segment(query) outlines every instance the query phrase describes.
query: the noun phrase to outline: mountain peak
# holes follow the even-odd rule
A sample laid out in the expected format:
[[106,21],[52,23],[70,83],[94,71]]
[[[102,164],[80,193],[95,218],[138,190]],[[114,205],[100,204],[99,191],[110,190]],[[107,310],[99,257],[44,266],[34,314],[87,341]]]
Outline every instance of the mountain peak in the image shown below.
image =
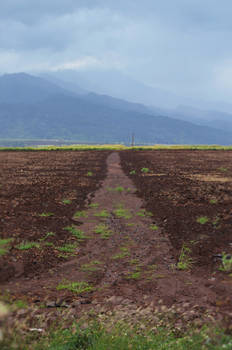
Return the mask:
[[19,73],[7,74],[0,76],[0,103],[23,103],[32,104],[39,101],[43,100],[53,95],[62,94],[66,94],[66,91],[60,87],[42,78],[38,77],[22,72]]

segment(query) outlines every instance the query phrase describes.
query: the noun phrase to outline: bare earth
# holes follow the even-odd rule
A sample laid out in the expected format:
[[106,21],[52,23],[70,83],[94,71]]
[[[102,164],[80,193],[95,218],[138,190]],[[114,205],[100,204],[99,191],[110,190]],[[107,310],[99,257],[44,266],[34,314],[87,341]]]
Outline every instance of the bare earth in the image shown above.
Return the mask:
[[[1,286],[2,296],[7,292],[16,299],[25,298],[32,303],[45,305],[45,310],[62,306],[72,309],[72,314],[76,317],[86,311],[105,312],[121,310],[133,314],[134,310],[152,312],[160,305],[168,310],[173,307],[182,315],[188,311],[187,320],[211,319],[224,320],[227,324],[231,322],[232,314],[231,300],[232,284],[231,276],[218,270],[220,262],[213,260],[213,256],[225,247],[223,245],[214,251],[210,250],[203,259],[199,254],[199,243],[207,246],[207,238],[210,246],[212,239],[204,226],[196,226],[198,231],[195,238],[190,223],[190,208],[185,204],[194,200],[191,194],[189,181],[198,181],[200,175],[202,183],[208,183],[209,174],[199,174],[198,170],[194,173],[188,170],[180,172],[179,166],[180,154],[175,158],[167,153],[157,152],[123,152],[120,160],[120,154],[115,152],[108,155],[107,162],[108,173],[100,188],[97,189],[93,198],[93,192],[104,177],[104,170],[99,165],[104,163],[104,157],[95,154],[94,162],[98,162],[98,168],[101,174],[88,195],[88,187],[82,198],[82,205],[77,205],[76,209],[65,206],[65,211],[69,210],[72,215],[69,222],[84,233],[84,237],[78,242],[73,253],[64,258],[60,257],[56,247],[51,248],[47,266],[26,272],[8,274]],[[180,270],[176,267],[182,244],[191,242],[192,246],[193,267],[188,270]],[[78,294],[65,289],[57,290],[58,285],[70,282],[87,282],[92,290]],[[27,258],[16,255],[16,264],[24,270],[23,262],[28,260],[32,263],[41,254],[37,247],[25,253]],[[225,177],[225,183],[231,185],[232,177],[220,172],[210,179],[215,186],[220,186],[222,180],[215,179]],[[73,238],[67,238],[70,233],[61,230],[65,223],[56,228],[56,233],[64,242],[74,243]],[[179,191],[179,197],[173,195],[175,188],[182,180],[183,192]],[[181,222],[183,215],[188,222],[184,232]],[[149,173],[141,175],[141,167],[149,167]],[[57,237],[52,237],[50,241],[56,245]],[[51,219],[45,217],[43,222],[44,226]],[[231,236],[225,235],[228,247]],[[210,215],[210,208],[208,211],[198,216]],[[199,193],[194,186],[196,195],[200,202]],[[195,170],[198,158],[196,157],[193,166]],[[129,175],[132,169],[136,170],[135,175]],[[9,254],[18,251],[14,246]],[[188,200],[186,200],[184,192],[188,190]],[[46,265],[46,255],[41,263]],[[46,209],[55,213],[56,208]],[[80,214],[72,216],[78,209]],[[214,189],[212,196],[218,192]],[[75,173],[75,164],[72,169]],[[85,167],[83,174],[88,170]]]

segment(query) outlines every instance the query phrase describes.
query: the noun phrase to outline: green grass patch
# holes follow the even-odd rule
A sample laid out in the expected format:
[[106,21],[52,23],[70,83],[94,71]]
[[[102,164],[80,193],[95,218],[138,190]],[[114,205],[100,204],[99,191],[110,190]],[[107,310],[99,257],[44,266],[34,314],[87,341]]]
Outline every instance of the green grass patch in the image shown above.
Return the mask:
[[57,249],[57,250],[63,253],[74,253],[77,247],[77,244],[68,243],[60,247],[55,248]]
[[97,235],[98,233],[102,239],[107,239],[111,236],[112,232],[107,225],[103,224],[100,224],[96,226],[94,231]]
[[124,208],[121,205],[120,207],[114,210],[113,212],[115,216],[119,218],[130,219],[132,218],[132,215],[129,210]]
[[131,227],[135,226],[137,224],[133,223],[126,223],[126,226]]
[[94,288],[86,282],[83,281],[79,282],[73,282],[65,280],[66,281],[64,281],[58,285],[56,289],[59,290],[65,290],[65,289],[70,291],[76,294],[80,294],[89,292],[94,290]]
[[93,172],[89,171],[88,170],[87,175],[88,177],[92,177],[93,176]]
[[150,227],[151,230],[157,231],[159,228],[157,225],[153,224],[151,224]]
[[62,202],[63,204],[68,205],[72,203],[73,202],[69,199],[63,199]]
[[50,242],[44,242],[44,246],[51,247],[55,246],[54,245],[54,243]]
[[48,212],[46,213],[44,212],[38,215],[41,217],[50,217],[54,215],[54,213]]
[[121,193],[125,190],[124,187],[120,186],[118,186],[114,188],[110,187],[107,188],[107,191],[112,192],[116,192]]
[[0,239],[0,256],[2,256],[8,253],[9,251],[9,247],[10,249],[9,245],[13,240],[12,238],[8,238],[6,239]]
[[228,170],[228,169],[224,167],[221,167],[217,169],[221,172],[227,172]]
[[141,276],[141,271],[137,270],[139,271],[135,271],[130,273],[126,276],[126,279],[135,279],[135,280],[140,278]]
[[88,213],[87,215],[86,211],[78,211],[74,214],[74,218],[88,218]]
[[[45,140],[38,140],[16,139],[1,139],[1,143],[5,143],[6,147],[0,147],[0,151],[15,151],[13,152],[22,151],[29,152],[50,151],[96,151],[109,150],[109,151],[116,150],[114,151],[133,150],[140,151],[147,150],[203,150],[201,151],[210,150],[223,150],[228,151],[232,150],[232,146],[210,145],[166,145],[158,144],[146,146],[138,146],[128,147],[121,144],[107,144],[101,145],[97,144],[93,145],[83,144],[64,145],[60,146],[53,145],[49,146],[35,146],[39,144]],[[8,144],[13,145],[15,146],[8,146]],[[50,140],[50,142],[54,142],[54,140]]]
[[101,266],[99,265],[103,265],[101,264],[103,263],[97,260],[95,260],[87,264],[85,264],[81,266],[81,270],[87,272],[95,272],[101,270]]
[[228,254],[224,253],[222,255],[222,264],[220,268],[219,267],[220,271],[228,272],[231,272],[232,270],[232,256]]
[[146,217],[150,217],[154,215],[152,213],[145,210],[146,209],[143,209],[139,210],[136,214],[137,216]]
[[132,265],[137,265],[141,262],[137,259],[132,259],[128,262]]
[[136,174],[136,170],[132,170],[128,173],[131,175],[135,175]]
[[190,255],[191,253],[191,249],[185,244],[183,244],[179,258],[179,260],[177,264],[177,268],[180,270],[190,270],[192,266],[193,262],[193,260]]
[[71,258],[70,257],[70,254],[66,255],[68,254],[60,254],[59,253],[58,258],[67,259]]
[[130,253],[128,248],[126,247],[120,247],[120,250],[121,252],[113,256],[112,259],[115,260],[124,258],[130,256]]
[[95,209],[99,208],[99,204],[97,203],[91,203],[90,205],[89,203],[89,208],[91,208]]
[[23,242],[19,244],[16,248],[19,250],[26,250],[34,248],[40,248],[40,244],[37,242]]
[[18,309],[26,309],[28,307],[28,303],[24,300],[19,300],[21,299],[14,301],[14,304],[13,305]]
[[118,187],[114,188],[114,191],[116,192],[123,193],[121,192],[125,191],[124,187],[120,186],[116,186]]
[[196,221],[198,222],[196,223],[202,224],[202,225],[207,223],[209,220],[209,218],[205,216],[201,216],[203,217],[198,217]]
[[87,238],[82,230],[78,229],[73,225],[72,226],[68,226],[63,229],[69,232],[76,238],[79,240],[82,240]]
[[217,202],[217,199],[210,199],[209,203],[210,201],[210,204],[217,204],[218,200]]
[[141,170],[141,172],[145,174],[148,173],[149,173],[150,169],[149,171],[149,168],[143,167]]
[[33,332],[24,333],[24,337],[15,331],[13,335],[4,337],[0,342],[0,346],[1,350],[9,350],[13,349],[20,350],[104,350],[224,350],[232,350],[232,337],[222,329],[212,328],[205,327],[201,329],[190,329],[184,333],[182,332],[168,331],[164,328],[157,328],[155,332],[150,330],[146,326],[143,330],[137,326],[131,327],[125,323],[116,323],[110,329],[102,324],[96,322],[92,322],[86,327],[81,327],[81,324],[74,323],[70,328],[60,326],[59,328],[53,329],[49,329],[43,334],[39,336]]
[[108,218],[110,215],[110,213],[105,209],[101,210],[100,212],[96,212],[94,215],[95,217]]

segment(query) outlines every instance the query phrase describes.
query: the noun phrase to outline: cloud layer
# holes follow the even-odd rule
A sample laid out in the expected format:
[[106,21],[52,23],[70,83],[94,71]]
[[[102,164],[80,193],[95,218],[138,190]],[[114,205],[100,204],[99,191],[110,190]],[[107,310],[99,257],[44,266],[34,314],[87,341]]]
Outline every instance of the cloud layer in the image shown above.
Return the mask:
[[29,0],[8,0],[0,3],[0,72],[31,71],[62,69],[115,69],[120,70],[145,83],[175,92],[181,95],[188,95],[213,99],[217,98],[229,101],[232,97],[232,48],[230,44],[232,28],[231,14],[232,4],[230,0],[224,0],[222,4],[215,0],[164,0],[160,1],[148,0],[110,0],[106,1],[100,0],[41,0],[37,2]]

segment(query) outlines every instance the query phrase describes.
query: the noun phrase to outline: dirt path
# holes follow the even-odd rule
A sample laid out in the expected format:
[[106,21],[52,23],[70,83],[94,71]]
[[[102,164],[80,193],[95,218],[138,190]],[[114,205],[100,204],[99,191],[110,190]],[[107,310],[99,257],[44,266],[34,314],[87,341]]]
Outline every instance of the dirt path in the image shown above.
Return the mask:
[[[97,310],[107,310],[130,306],[130,310],[140,307],[140,311],[149,309],[151,313],[158,305],[170,307],[174,305],[180,312],[191,311],[191,317],[197,317],[209,313],[217,317],[218,311],[217,299],[218,295],[214,290],[214,279],[203,276],[195,276],[187,271],[180,271],[175,268],[175,260],[171,253],[171,245],[164,231],[157,227],[150,213],[144,210],[142,201],[136,196],[136,189],[131,181],[123,172],[120,165],[119,153],[113,153],[107,158],[108,174],[100,189],[96,192],[91,204],[86,211],[77,213],[75,217],[77,231],[83,236],[72,259],[42,275],[36,276],[32,279],[15,280],[2,287],[19,298],[26,295],[31,301],[38,303],[45,303],[45,306],[60,306],[63,302],[67,306],[72,306],[77,313],[86,308],[93,308]],[[70,281],[75,282],[85,282],[85,286],[91,290],[74,293],[66,288],[61,288],[69,285]],[[56,290],[59,285],[60,290]]]

